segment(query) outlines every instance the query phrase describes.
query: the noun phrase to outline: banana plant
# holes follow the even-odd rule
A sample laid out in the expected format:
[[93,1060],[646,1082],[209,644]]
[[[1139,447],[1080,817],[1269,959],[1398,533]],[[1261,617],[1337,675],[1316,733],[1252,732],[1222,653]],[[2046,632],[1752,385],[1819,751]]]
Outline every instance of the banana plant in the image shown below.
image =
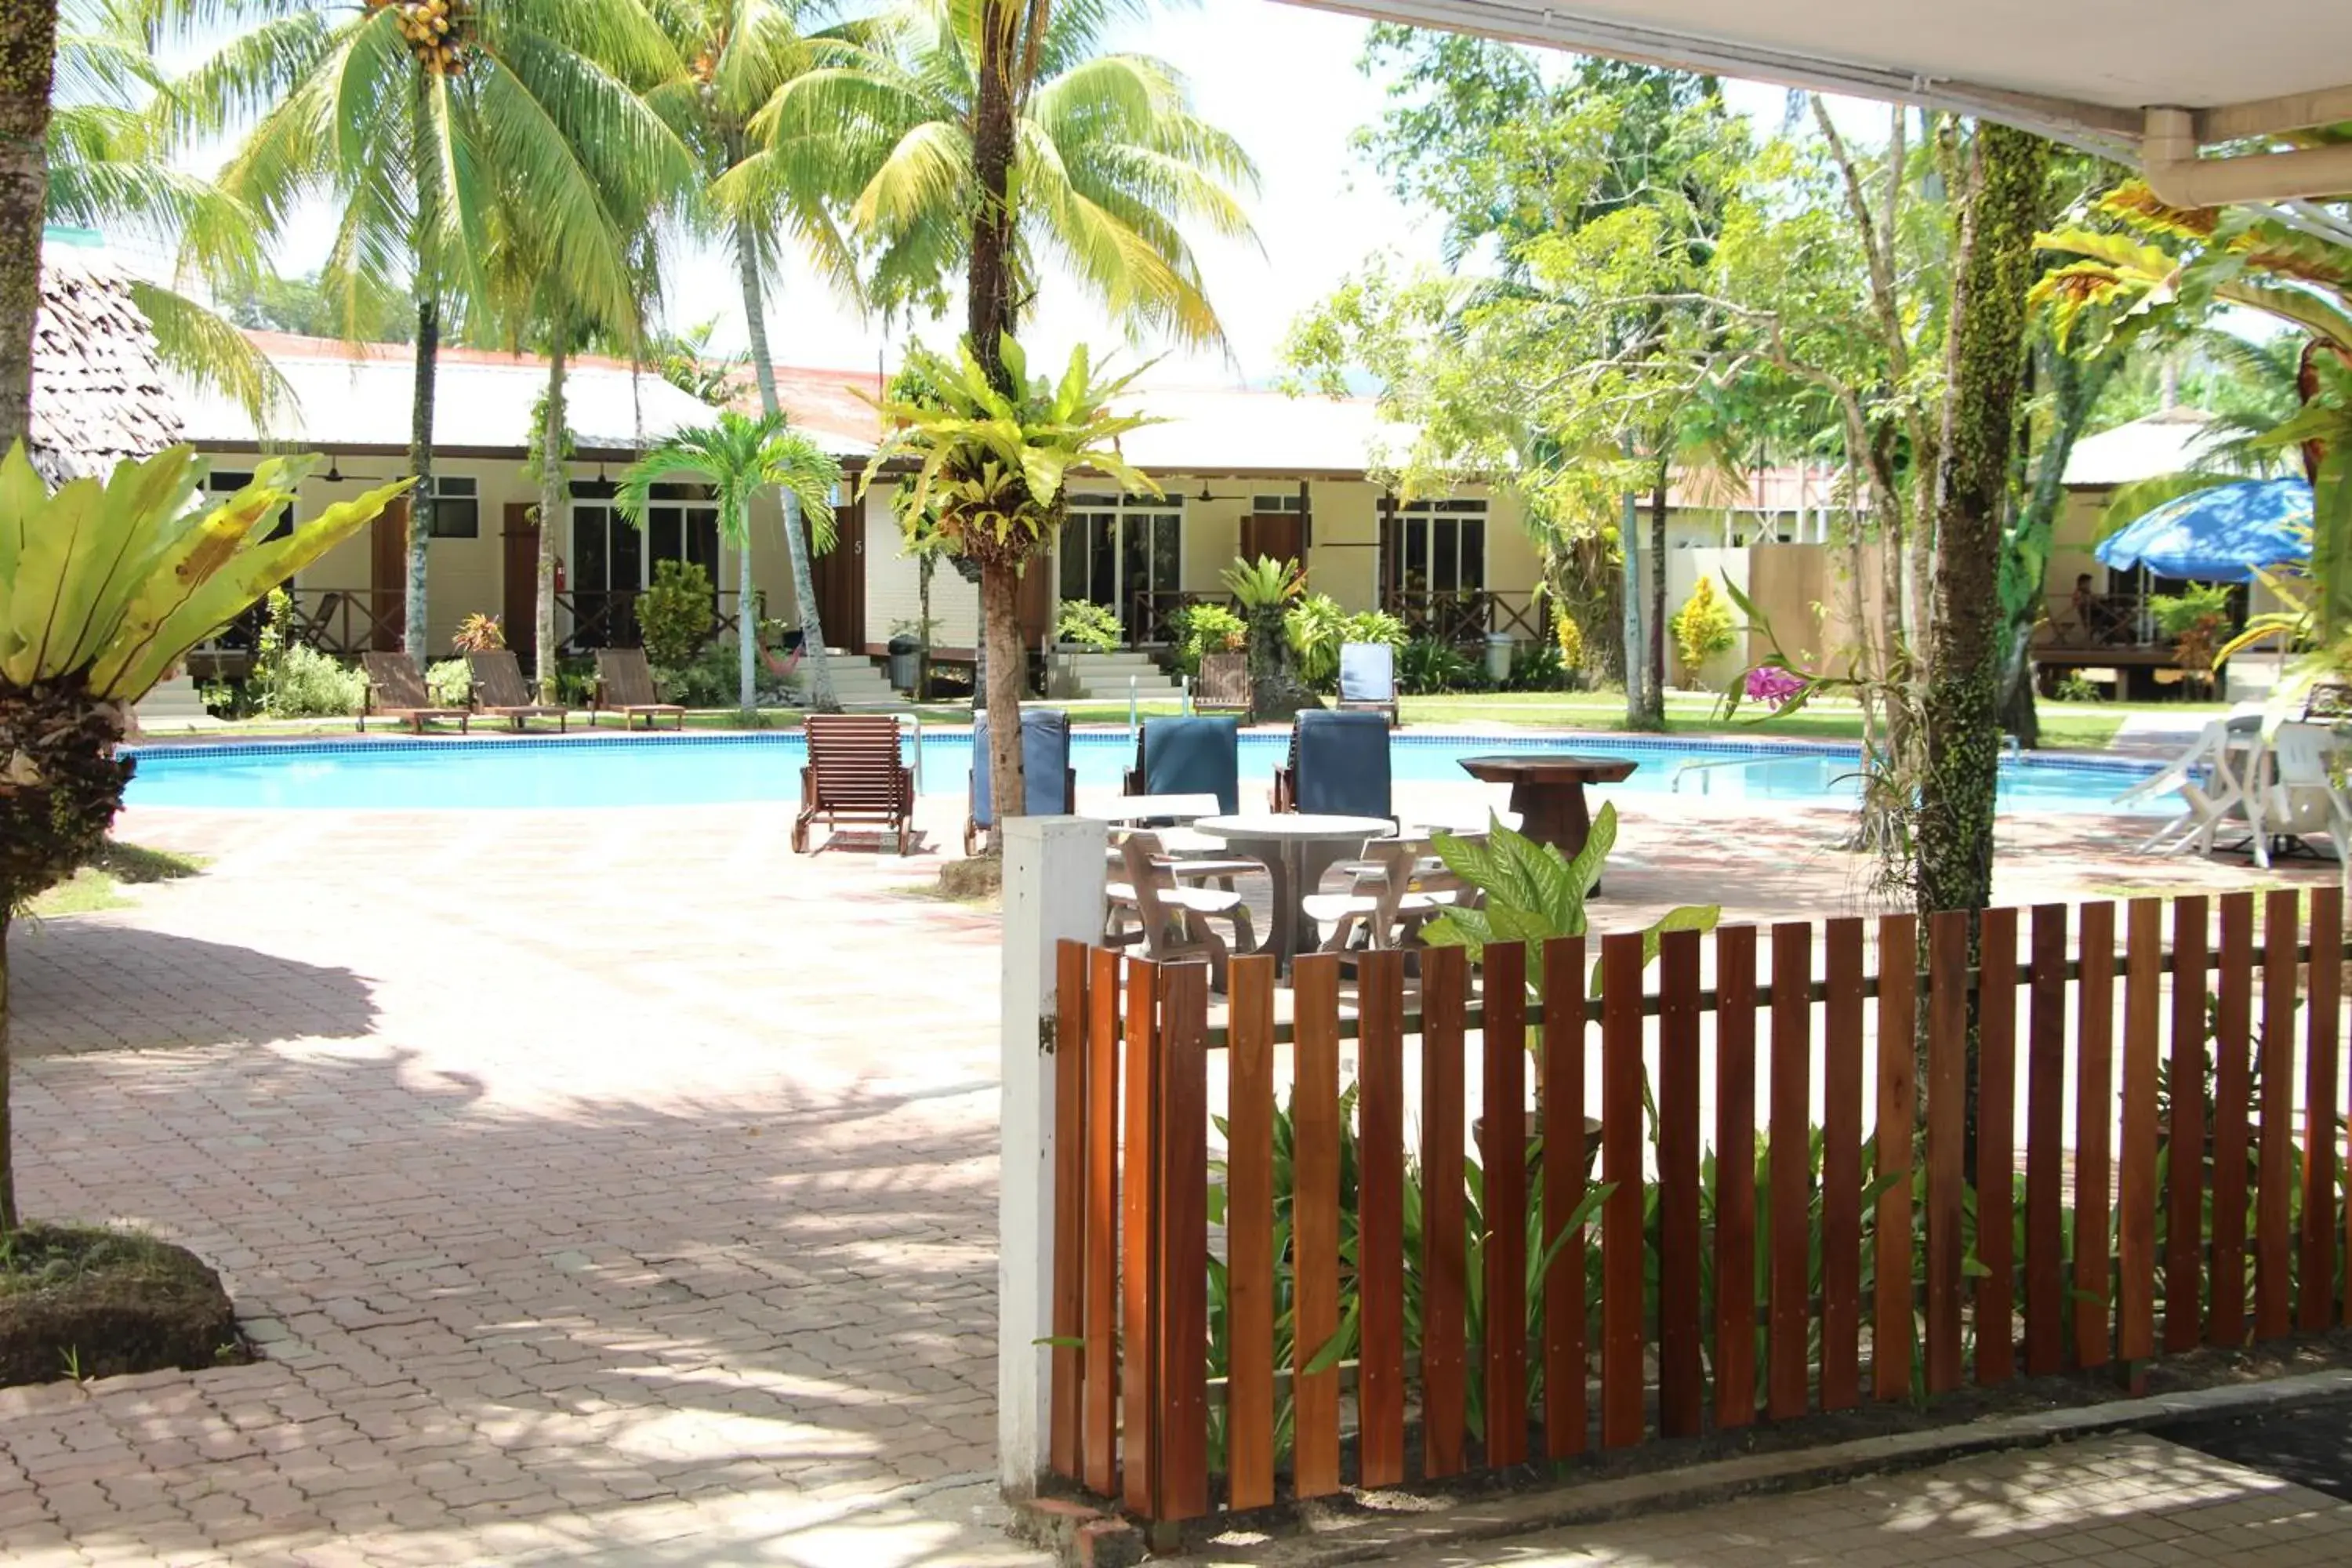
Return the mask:
[[10,915],[28,899],[79,867],[102,846],[133,769],[116,751],[128,728],[130,709],[195,646],[306,565],[368,525],[410,484],[406,479],[337,504],[278,539],[268,537],[316,458],[264,458],[246,488],[212,505],[201,489],[207,467],[185,446],[118,466],[107,479],[79,479],[50,493],[19,442],[0,463],[0,1237],[17,1225],[6,1130],[7,1054],[5,940]]

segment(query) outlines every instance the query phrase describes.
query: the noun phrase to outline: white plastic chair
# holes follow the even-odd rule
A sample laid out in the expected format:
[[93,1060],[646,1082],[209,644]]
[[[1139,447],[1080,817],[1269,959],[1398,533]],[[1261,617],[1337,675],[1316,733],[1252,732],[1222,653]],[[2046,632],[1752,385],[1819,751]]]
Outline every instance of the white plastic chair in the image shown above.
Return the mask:
[[2263,794],[2259,823],[2260,836],[2277,835],[2309,839],[2325,836],[2336,850],[2345,885],[2352,889],[2352,804],[2329,774],[2327,756],[2338,744],[2330,730],[2315,724],[2291,723],[2281,725],[2275,735],[2276,779]]
[[[2118,804],[2177,789],[2189,808],[2164,825],[2138,847],[2142,852],[2179,853],[2194,846],[2200,854],[2210,854],[2220,829],[2232,822],[2251,819],[2254,809],[2252,790],[2263,765],[2260,715],[2247,715],[2208,723],[2189,748],[2160,773],[2116,796]],[[2262,859],[2261,835],[2256,832],[2257,858]]]

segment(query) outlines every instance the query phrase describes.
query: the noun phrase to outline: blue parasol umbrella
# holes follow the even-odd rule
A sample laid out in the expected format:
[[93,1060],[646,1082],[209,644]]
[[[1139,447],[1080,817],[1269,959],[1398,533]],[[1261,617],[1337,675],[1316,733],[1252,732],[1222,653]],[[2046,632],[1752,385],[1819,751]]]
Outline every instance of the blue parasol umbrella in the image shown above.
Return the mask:
[[2105,565],[2123,571],[2143,564],[2158,576],[2213,582],[2251,581],[2256,569],[2309,559],[2314,512],[2313,488],[2302,478],[2228,483],[2179,497],[2148,511],[2096,545],[2095,555]]

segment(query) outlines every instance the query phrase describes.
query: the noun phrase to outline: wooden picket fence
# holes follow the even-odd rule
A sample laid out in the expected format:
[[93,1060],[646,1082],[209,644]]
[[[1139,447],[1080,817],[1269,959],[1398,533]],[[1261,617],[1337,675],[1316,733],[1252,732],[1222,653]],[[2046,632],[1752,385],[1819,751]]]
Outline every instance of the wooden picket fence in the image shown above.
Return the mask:
[[[1212,1030],[1207,971],[1067,942],[1059,949],[1050,1461],[1056,1471],[1151,1522],[1541,1460],[2041,1374],[2142,1363],[2203,1345],[2236,1346],[2344,1321],[2352,1207],[2338,1201],[2345,1072],[2343,897],[2333,888],[2126,904],[2101,903],[1984,911],[1974,964],[1964,915],[1877,921],[1874,971],[1863,920],[1667,936],[1652,972],[1638,934],[1601,938],[1593,993],[1584,940],[1421,954],[1412,1008],[1404,954],[1361,954],[1349,1010],[1336,956],[1301,958],[1280,1028],[1270,960],[1233,963],[1227,1025]],[[1465,1130],[1467,1074],[1486,1107],[1527,1107],[1531,1069],[1541,1083],[1525,1158],[1488,1158],[1470,1183]],[[1588,1172],[1587,1054],[1598,1050],[1599,1173]],[[1212,1056],[1222,1052],[1223,1157],[1212,1165]],[[1702,1077],[1714,1090],[1712,1150],[1702,1128]],[[1421,1082],[1408,1118],[1408,1042]]]

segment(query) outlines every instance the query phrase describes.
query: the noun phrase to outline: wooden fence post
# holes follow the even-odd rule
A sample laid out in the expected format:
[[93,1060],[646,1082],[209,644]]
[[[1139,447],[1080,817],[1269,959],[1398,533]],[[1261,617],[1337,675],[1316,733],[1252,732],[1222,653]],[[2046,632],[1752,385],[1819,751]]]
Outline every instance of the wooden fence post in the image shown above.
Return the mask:
[[1073,817],[1007,817],[1004,822],[1003,928],[1000,1025],[1001,1134],[998,1395],[999,1479],[1008,1498],[1034,1497],[1050,1459],[1052,1351],[1055,1225],[1057,945],[1062,939],[1090,940],[1099,935],[1106,877],[1107,827],[1099,822]]

